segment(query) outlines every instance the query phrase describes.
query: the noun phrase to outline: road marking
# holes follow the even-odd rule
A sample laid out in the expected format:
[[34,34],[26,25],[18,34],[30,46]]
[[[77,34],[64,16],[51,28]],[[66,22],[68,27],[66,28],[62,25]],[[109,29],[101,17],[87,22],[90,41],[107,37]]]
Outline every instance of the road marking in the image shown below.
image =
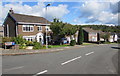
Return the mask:
[[71,48],[69,47],[63,47],[66,48]]
[[80,57],[77,57],[73,59],[67,61],[63,63],[60,64],[63,65],[64,65],[68,63],[78,59],[82,57],[83,56],[78,56]]
[[62,49],[55,49],[58,50],[64,50]]
[[47,72],[49,71],[47,70],[43,70],[45,71],[40,72],[35,75],[32,76],[35,76],[46,73]]
[[19,69],[23,68],[25,66],[19,66],[21,67],[16,67],[8,69],[5,69],[5,71],[9,71]]
[[95,52],[91,52],[84,55],[86,55],[86,56],[91,54]]
[[84,46],[79,46],[82,47],[86,47]]

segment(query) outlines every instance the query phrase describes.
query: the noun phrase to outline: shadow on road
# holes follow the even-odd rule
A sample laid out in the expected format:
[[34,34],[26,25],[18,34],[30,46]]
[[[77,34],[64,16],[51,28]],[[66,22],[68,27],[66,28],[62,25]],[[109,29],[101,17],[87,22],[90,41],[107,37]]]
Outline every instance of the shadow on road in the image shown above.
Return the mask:
[[112,47],[110,48],[116,49],[120,49],[120,47]]

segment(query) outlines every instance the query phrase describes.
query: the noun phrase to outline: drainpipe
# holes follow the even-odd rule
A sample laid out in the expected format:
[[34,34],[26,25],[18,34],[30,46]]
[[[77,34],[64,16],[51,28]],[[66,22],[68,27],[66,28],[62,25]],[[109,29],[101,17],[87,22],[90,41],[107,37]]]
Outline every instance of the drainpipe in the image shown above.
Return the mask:
[[18,35],[18,27],[17,22],[15,23],[16,27],[16,38]]

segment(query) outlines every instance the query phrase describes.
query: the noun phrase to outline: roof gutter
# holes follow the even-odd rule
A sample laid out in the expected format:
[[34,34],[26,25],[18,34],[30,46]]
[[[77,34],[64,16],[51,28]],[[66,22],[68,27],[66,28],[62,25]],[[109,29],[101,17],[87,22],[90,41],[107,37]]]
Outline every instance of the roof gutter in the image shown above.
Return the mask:
[[16,22],[19,24],[28,24],[39,25],[51,25],[49,24],[39,23],[35,23],[23,22]]

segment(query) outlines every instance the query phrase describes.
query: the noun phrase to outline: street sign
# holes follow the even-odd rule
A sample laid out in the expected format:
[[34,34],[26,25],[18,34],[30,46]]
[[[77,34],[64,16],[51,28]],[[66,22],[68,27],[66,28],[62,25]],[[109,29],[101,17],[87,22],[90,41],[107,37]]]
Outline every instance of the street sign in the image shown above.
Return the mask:
[[15,42],[5,42],[6,47],[7,46],[11,45],[15,45]]

